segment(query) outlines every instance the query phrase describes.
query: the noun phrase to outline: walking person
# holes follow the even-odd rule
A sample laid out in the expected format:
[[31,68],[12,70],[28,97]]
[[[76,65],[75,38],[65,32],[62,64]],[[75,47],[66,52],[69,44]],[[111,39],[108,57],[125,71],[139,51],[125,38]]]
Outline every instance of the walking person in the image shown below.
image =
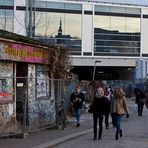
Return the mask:
[[111,103],[110,113],[111,115],[112,125],[114,129],[115,127],[115,122],[113,110],[113,104],[112,106],[114,98],[114,92],[112,87],[110,91],[111,91],[110,99]]
[[[105,123],[106,129],[109,129],[109,118],[110,112],[109,112],[105,114]],[[110,88],[106,88],[104,93],[105,97],[107,97],[108,100],[111,101],[110,98],[111,97],[110,94],[111,96]]]
[[135,104],[137,104],[138,108],[138,116],[142,117],[143,109],[145,101],[145,97],[146,99],[145,95],[142,90],[136,87],[134,90],[135,98]]
[[98,139],[101,139],[102,138],[103,124],[103,119],[104,115],[108,114],[110,110],[110,101],[104,96],[104,92],[102,87],[98,87],[95,93],[94,97],[90,106],[90,110],[92,110],[93,116],[93,132],[94,136],[93,140],[96,140],[97,138],[97,124],[99,118],[99,126]]
[[111,105],[113,110],[112,113],[113,111],[113,115],[115,123],[116,130],[115,139],[118,140],[119,136],[118,138],[119,134],[121,138],[122,136],[123,130],[122,132],[121,125],[122,118],[126,113],[126,117],[129,118],[129,111],[128,107],[127,102],[124,91],[123,90],[121,87],[116,87],[114,91],[114,98]]
[[77,127],[81,126],[80,125],[80,118],[82,106],[83,104],[81,103],[83,103],[85,99],[84,95],[81,91],[81,90],[80,86],[76,86],[75,89],[75,90],[71,95],[70,99],[71,105],[72,105],[74,109],[75,115],[77,122]]

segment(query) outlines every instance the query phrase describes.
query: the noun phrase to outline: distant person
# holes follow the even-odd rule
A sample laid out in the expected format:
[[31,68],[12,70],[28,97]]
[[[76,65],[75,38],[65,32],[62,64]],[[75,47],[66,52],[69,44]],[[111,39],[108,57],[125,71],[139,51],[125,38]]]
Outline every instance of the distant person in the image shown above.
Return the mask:
[[[104,92],[104,96],[107,97],[107,98],[110,102],[111,100],[110,101],[111,93],[110,88],[106,88]],[[110,112],[109,112],[105,114],[105,123],[106,129],[109,129],[109,118]]]
[[[93,130],[94,136],[93,140],[96,140],[97,138],[100,139],[102,138],[103,124],[103,119],[104,115],[108,114],[110,110],[110,102],[107,98],[107,97],[104,96],[104,92],[102,87],[98,87],[96,91],[91,104],[90,107],[92,111],[93,115]],[[97,134],[97,122],[99,118],[99,128],[98,137]]]
[[134,90],[135,98],[135,104],[137,104],[138,108],[138,116],[141,116],[142,118],[143,109],[145,101],[145,97],[146,99],[144,92],[140,89],[136,87]]
[[113,129],[115,127],[115,123],[113,109],[113,104],[112,106],[114,99],[114,92],[113,88],[110,89],[111,93],[110,96],[111,106],[110,111],[112,123]]
[[124,91],[123,90],[121,87],[116,87],[114,91],[114,98],[111,105],[112,107],[112,111],[115,123],[116,130],[115,139],[118,140],[119,136],[118,138],[119,134],[121,138],[122,136],[123,130],[122,132],[121,125],[122,118],[126,113],[126,117],[129,118],[129,111],[128,107],[127,102]]
[[80,118],[82,106],[83,104],[81,103],[83,103],[85,99],[84,95],[81,91],[81,90],[80,86],[76,86],[75,90],[71,95],[70,99],[71,105],[72,105],[74,109],[75,115],[77,122],[77,127],[81,126],[80,125]]

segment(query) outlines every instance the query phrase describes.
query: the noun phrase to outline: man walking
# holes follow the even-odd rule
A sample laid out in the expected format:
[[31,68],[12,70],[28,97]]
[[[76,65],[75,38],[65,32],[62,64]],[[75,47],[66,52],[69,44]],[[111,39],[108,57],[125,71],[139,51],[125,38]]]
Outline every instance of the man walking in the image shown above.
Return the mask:
[[82,104],[83,103],[85,99],[84,95],[81,91],[81,90],[80,86],[76,86],[75,90],[71,95],[70,100],[75,112],[75,116],[77,121],[77,127],[81,126],[80,125],[80,116],[81,112]]

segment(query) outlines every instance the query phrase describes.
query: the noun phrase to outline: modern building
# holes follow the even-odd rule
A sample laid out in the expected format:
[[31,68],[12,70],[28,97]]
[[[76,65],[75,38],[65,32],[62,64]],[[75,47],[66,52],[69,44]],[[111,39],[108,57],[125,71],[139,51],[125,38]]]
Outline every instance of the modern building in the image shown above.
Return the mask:
[[[74,73],[78,74],[80,80],[104,79],[104,80],[111,79],[120,79],[125,80],[139,78],[147,78],[147,72],[148,44],[147,40],[148,32],[148,2],[145,0],[141,1],[135,0],[130,1],[124,0],[74,0],[28,0],[24,1],[16,0],[1,0],[0,5],[0,28],[6,30],[19,34],[29,36],[38,39],[46,41],[47,43],[59,45],[63,46],[69,49],[69,51],[72,67],[70,71]],[[95,74],[93,73],[95,67]]]

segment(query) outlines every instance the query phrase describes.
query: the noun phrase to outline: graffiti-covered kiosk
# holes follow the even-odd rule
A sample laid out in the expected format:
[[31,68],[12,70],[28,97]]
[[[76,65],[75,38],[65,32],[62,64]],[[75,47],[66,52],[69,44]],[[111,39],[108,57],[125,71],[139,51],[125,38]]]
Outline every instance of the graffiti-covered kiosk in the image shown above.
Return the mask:
[[55,108],[53,99],[51,95],[51,90],[50,71],[51,47],[44,45],[44,46],[36,42],[29,43],[21,41],[21,37],[19,35],[19,41],[14,39],[0,37],[0,136],[3,135],[13,133],[20,133],[27,130],[27,129],[32,130],[41,127],[47,126],[55,122]]

